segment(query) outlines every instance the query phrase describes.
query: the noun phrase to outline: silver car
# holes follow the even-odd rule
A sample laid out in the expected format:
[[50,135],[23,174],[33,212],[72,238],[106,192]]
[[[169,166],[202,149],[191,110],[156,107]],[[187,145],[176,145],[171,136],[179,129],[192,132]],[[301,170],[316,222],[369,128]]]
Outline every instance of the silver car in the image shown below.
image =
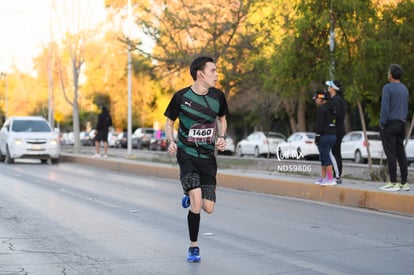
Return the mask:
[[44,117],[32,116],[14,116],[7,119],[0,131],[0,161],[4,161],[7,163],[14,163],[14,160],[22,158],[31,159],[40,159],[42,163],[46,163],[49,158],[53,164],[59,163],[60,153],[60,144],[58,134],[53,131]]

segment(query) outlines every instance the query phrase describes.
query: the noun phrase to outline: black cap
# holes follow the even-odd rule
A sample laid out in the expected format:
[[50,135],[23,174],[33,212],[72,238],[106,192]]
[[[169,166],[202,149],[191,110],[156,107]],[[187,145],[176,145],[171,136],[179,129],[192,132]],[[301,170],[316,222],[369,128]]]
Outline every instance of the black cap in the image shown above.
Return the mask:
[[323,90],[317,90],[313,96],[312,99],[314,100],[318,98],[323,99],[329,99],[329,96],[327,91]]

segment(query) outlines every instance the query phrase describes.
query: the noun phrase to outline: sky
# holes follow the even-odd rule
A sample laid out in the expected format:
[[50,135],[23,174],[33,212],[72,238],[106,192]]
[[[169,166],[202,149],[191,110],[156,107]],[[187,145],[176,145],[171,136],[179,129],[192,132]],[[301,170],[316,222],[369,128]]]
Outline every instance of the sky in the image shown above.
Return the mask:
[[[32,71],[32,61],[35,56],[39,54],[41,49],[51,38],[50,24],[54,19],[51,20],[52,4],[58,5],[66,1],[71,6],[81,3],[82,5],[86,3],[96,9],[101,8],[103,13],[104,7],[103,0],[0,0],[0,71],[6,73],[12,71],[12,67],[17,67],[20,71],[28,72]],[[60,35],[56,29],[53,31],[55,39]],[[56,10],[62,10],[59,6]]]
[[31,66],[32,59],[41,43],[48,38],[48,20],[49,8],[46,1],[40,0],[16,0],[12,1],[6,0],[0,0],[0,35],[1,39],[0,46],[0,71],[5,72],[9,71],[11,66],[14,64],[20,68],[27,68]]

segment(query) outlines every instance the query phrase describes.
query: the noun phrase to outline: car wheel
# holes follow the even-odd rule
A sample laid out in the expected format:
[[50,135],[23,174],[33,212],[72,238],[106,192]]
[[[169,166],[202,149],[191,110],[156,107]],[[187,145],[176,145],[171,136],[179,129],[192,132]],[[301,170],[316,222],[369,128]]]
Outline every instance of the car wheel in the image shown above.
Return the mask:
[[51,161],[52,164],[58,164],[60,160],[59,158],[52,158]]
[[0,149],[0,161],[3,162],[5,161],[6,156],[4,155],[3,154]]
[[236,151],[236,155],[240,157],[243,157],[243,154],[241,146],[238,146]]
[[10,154],[8,146],[6,148],[6,154],[5,161],[7,164],[11,164],[14,163],[14,159],[10,156]]
[[256,157],[260,157],[260,152],[258,147],[255,147],[254,152],[254,156]]
[[354,155],[354,161],[357,163],[363,163],[364,161],[364,159],[363,159],[360,151],[358,150],[357,150]]

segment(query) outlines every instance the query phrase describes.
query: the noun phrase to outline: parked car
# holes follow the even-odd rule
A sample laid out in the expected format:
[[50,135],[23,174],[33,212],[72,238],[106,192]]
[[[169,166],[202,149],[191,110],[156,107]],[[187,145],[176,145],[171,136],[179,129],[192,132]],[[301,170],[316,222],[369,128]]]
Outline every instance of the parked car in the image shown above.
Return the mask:
[[235,152],[235,144],[233,138],[232,138],[229,136],[227,136],[226,139],[226,146],[224,151],[218,151],[219,154],[233,155]]
[[81,133],[80,131],[80,142],[82,146],[93,146],[94,144],[94,140],[92,136],[90,136],[90,132],[86,131],[82,131]]
[[414,162],[414,136],[411,136],[408,140],[405,148],[406,152],[407,160],[409,165]]
[[385,154],[383,150],[382,143],[379,132],[371,131],[367,131],[368,143],[364,138],[363,131],[352,131],[344,136],[341,145],[341,153],[342,159],[351,159],[358,163],[366,163],[368,156],[367,150],[367,146],[369,143],[371,158],[376,159],[386,158]]
[[132,136],[132,147],[135,148],[140,149],[145,148],[149,148],[150,143],[151,139],[152,138],[155,131],[155,129],[151,128],[137,128],[134,132]]
[[167,139],[166,134],[164,131],[160,130],[156,131],[155,130],[152,138],[151,137],[149,148],[151,150],[162,151],[166,151],[168,146],[168,142]]
[[52,130],[47,120],[42,117],[32,116],[14,116],[7,119],[0,131],[0,161],[4,161],[7,163],[14,163],[15,159],[23,158],[32,159],[40,159],[42,163],[46,163],[49,158],[53,164],[59,163],[60,155],[60,144],[58,134]]
[[95,138],[97,131],[98,130],[92,129],[91,129],[88,134],[89,135],[90,143],[91,146],[95,146]]
[[256,157],[259,157],[263,155],[275,155],[277,148],[278,144],[287,138],[282,134],[274,132],[270,132],[266,134],[261,131],[255,131],[239,142],[236,147],[236,154],[239,156],[248,155],[252,155]]
[[112,132],[108,132],[108,146],[111,147],[115,147],[116,145],[116,143],[117,137],[119,133],[114,132],[110,131]]
[[62,145],[73,145],[74,143],[74,133],[72,132],[67,132],[63,133],[60,140]]
[[319,158],[319,151],[315,143],[316,133],[312,132],[297,132],[289,136],[287,140],[279,143],[278,148],[278,159],[302,159]]
[[127,148],[127,132],[122,132],[118,134],[116,138],[115,145],[116,148]]

